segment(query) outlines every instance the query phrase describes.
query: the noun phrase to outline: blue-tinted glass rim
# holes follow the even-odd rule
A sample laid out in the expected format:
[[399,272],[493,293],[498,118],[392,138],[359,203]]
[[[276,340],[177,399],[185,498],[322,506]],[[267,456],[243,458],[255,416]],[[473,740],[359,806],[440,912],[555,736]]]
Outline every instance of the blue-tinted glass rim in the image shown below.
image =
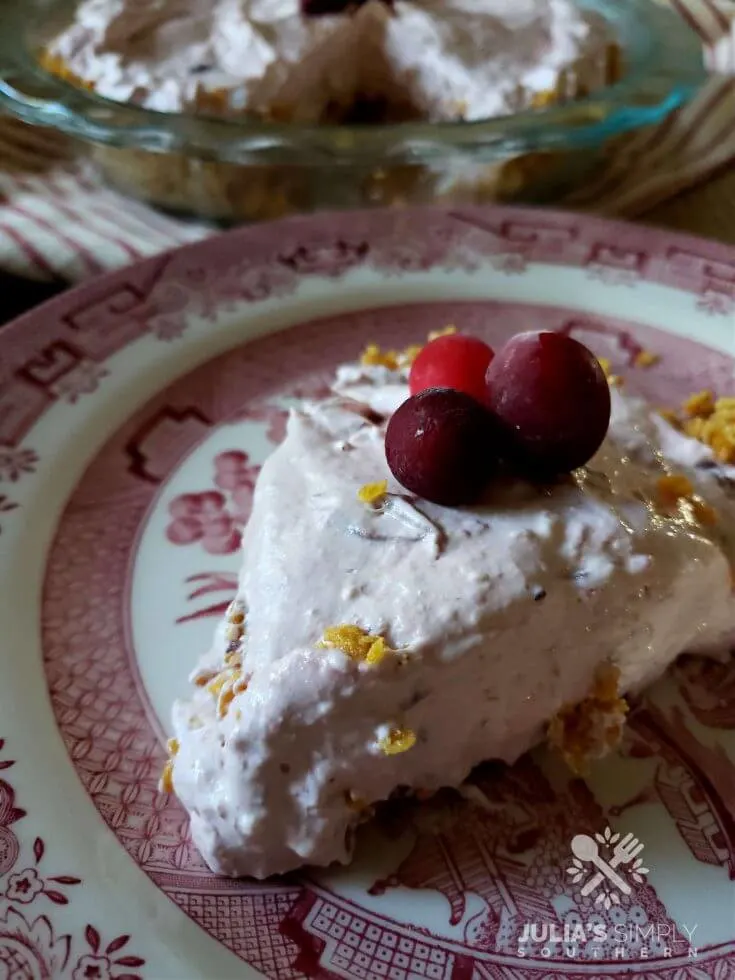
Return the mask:
[[559,150],[596,145],[616,135],[659,121],[689,99],[706,79],[701,42],[680,16],[650,0],[578,0],[579,4],[604,16],[613,26],[624,53],[625,72],[621,81],[587,97],[562,106],[550,107],[472,123],[411,123],[359,126],[312,126],[214,118],[191,114],[169,114],[107,100],[49,74],[38,64],[31,33],[27,29],[29,13],[37,18],[57,8],[39,0],[3,0],[3,28],[0,32],[0,105],[26,122],[49,126],[84,140],[117,147],[186,152],[223,161],[283,159],[290,150],[298,154],[298,163],[333,164],[351,163],[375,156],[389,160],[392,154],[421,161],[466,150],[474,159],[493,158],[520,153]]

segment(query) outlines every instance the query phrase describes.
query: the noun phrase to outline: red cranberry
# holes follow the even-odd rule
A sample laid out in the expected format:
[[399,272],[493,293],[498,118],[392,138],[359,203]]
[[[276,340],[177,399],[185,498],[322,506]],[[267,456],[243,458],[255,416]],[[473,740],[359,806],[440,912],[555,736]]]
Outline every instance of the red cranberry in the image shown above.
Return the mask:
[[495,433],[491,416],[476,400],[462,392],[445,387],[426,390],[406,400],[390,418],[386,433],[386,459],[393,475],[407,490],[434,503],[451,506],[473,503],[478,499],[497,463]]
[[460,334],[440,336],[427,344],[418,355],[412,365],[409,377],[410,394],[415,395],[429,388],[452,388],[466,393],[484,404],[486,400],[486,373],[494,355],[492,349],[480,339]]
[[600,446],[608,430],[610,418],[610,395],[608,383],[597,359],[586,347],[568,336],[553,332],[534,332],[516,335],[498,352],[487,371],[488,405],[503,427],[514,457],[532,472],[541,476],[568,472],[587,463]]

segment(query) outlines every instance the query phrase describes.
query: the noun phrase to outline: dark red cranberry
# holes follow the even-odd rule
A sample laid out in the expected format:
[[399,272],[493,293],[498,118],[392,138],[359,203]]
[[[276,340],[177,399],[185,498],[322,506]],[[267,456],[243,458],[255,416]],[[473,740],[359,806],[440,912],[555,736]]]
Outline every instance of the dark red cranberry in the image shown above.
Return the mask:
[[503,427],[515,460],[540,477],[568,472],[585,464],[599,448],[608,430],[611,410],[609,386],[599,362],[587,348],[574,339],[556,332],[535,332],[516,335],[497,353],[487,372],[488,406]]
[[496,436],[491,415],[471,396],[453,389],[436,388],[425,390],[404,402],[391,417],[386,432],[386,457],[391,471],[400,484],[411,492],[429,501],[447,506],[457,506],[476,502],[498,464]]
[[480,339],[460,334],[451,334],[439,337],[427,344],[418,355],[412,365],[409,378],[410,393],[414,395],[429,388],[444,387],[462,391],[484,404],[486,400],[486,372],[494,355],[492,349]]

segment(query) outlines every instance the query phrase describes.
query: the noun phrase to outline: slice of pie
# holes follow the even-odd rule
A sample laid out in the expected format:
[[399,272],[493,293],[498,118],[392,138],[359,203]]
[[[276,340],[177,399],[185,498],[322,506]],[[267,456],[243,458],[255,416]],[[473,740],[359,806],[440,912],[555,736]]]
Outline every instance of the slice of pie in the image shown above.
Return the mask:
[[340,370],[335,398],[292,412],[286,438],[263,466],[244,540],[238,594],[193,678],[193,695],[175,706],[171,759],[163,778],[190,813],[193,839],[214,872],[260,878],[299,867],[350,861],[355,826],[398,789],[427,792],[461,784],[476,764],[491,758],[511,762],[546,736],[577,770],[619,742],[627,707],[623,695],[651,683],[682,651],[722,653],[735,630],[731,564],[735,551],[735,504],[727,495],[735,470],[717,464],[710,449],[676,431],[642,403],[613,391],[613,416],[608,437],[589,465],[552,485],[537,486],[511,476],[495,479],[480,505],[449,509],[415,498],[395,482],[386,464],[383,414],[406,398],[405,371],[378,366]]

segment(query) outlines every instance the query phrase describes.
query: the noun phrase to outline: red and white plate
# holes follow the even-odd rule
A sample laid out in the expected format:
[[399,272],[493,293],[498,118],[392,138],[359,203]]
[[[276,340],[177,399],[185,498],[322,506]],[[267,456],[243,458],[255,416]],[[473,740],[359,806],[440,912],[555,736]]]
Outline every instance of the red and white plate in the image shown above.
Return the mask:
[[[635,710],[623,750],[585,781],[573,780],[541,750],[512,768],[490,767],[475,778],[475,806],[426,808],[367,830],[353,867],[256,884],[213,877],[188,841],[186,816],[176,800],[157,793],[171,702],[186,690],[186,676],[233,592],[240,536],[260,463],[282,435],[288,405],[321,392],[337,364],[355,358],[368,341],[400,348],[451,322],[496,342],[521,328],[564,328],[609,357],[629,387],[666,406],[703,387],[732,393],[735,325],[735,251],[716,244],[577,216],[507,209],[327,215],[237,231],[96,280],[0,330],[0,978],[81,980],[248,977],[256,970],[276,980],[318,975],[363,980],[536,980],[633,975],[650,980],[728,980],[735,972],[735,666],[684,660]],[[643,846],[635,860],[617,861],[627,892],[572,857],[571,840],[582,833],[593,838],[606,868],[629,833]],[[652,369],[633,366],[641,348],[661,355]]]

